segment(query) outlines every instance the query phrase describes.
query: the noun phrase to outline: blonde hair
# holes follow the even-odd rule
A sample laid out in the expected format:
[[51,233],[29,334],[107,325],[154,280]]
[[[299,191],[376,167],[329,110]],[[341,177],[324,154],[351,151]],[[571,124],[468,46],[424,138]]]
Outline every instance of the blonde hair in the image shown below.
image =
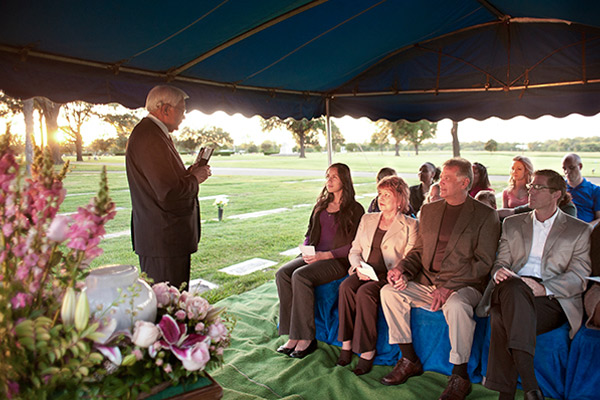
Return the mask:
[[[512,160],[514,164],[514,162],[518,162],[522,163],[525,169],[526,175],[526,184],[531,182],[533,176],[534,170],[533,165],[531,161],[528,157],[520,156],[515,156]],[[516,182],[511,174],[509,178],[509,189],[512,189],[516,186]]]

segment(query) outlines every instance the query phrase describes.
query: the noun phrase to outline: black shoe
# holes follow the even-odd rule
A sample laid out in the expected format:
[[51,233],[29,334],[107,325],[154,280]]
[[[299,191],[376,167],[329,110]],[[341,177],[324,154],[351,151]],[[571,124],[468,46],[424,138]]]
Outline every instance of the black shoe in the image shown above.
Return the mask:
[[359,361],[356,367],[353,371],[354,374],[358,376],[369,373],[371,371],[375,356],[373,356],[373,358],[369,360],[365,359],[361,357],[360,356]]
[[338,366],[345,366],[351,363],[353,353],[352,350],[346,350],[342,349],[336,364]]
[[315,351],[317,348],[317,340],[313,339],[307,348],[303,350],[294,350],[290,355],[290,357],[295,358],[303,358],[308,355]]
[[532,390],[525,393],[524,395],[524,399],[527,400],[544,400],[544,397],[542,393],[539,389],[535,389],[537,390]]
[[279,353],[281,353],[289,356],[294,350],[294,348],[288,348],[283,345],[279,347],[278,347],[276,351]]

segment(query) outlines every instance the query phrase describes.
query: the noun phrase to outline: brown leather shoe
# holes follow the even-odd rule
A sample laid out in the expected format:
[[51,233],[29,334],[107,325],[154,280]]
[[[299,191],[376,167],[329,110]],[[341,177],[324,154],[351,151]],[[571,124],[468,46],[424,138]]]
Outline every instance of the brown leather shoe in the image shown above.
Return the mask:
[[383,378],[382,377],[381,383],[385,385],[398,385],[404,383],[409,377],[416,376],[423,374],[423,368],[420,360],[413,362],[403,357],[398,361],[396,365],[390,373]]
[[442,394],[439,398],[439,400],[464,400],[471,391],[471,382],[467,379],[466,379],[454,374],[449,377],[448,383],[446,388]]

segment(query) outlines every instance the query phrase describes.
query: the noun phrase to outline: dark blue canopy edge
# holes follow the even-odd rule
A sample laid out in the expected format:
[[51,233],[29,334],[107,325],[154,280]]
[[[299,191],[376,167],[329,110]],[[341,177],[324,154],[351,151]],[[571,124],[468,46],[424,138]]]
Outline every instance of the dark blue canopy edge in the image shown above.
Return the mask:
[[325,115],[327,101],[332,116],[419,120],[425,118],[429,120],[525,116],[533,118],[548,114],[560,117],[573,113],[592,116],[600,112],[600,2],[580,0],[480,1],[470,0],[388,1],[342,0],[264,0],[258,1],[226,0],[192,2],[166,10],[163,6],[134,1],[120,3],[100,2],[10,2],[0,5],[0,89],[15,97],[45,96],[59,103],[80,100],[97,103],[118,102],[129,108],[142,107],[147,93],[154,85],[167,82],[185,90],[190,96],[187,107],[209,113],[219,110],[232,114],[309,118]]

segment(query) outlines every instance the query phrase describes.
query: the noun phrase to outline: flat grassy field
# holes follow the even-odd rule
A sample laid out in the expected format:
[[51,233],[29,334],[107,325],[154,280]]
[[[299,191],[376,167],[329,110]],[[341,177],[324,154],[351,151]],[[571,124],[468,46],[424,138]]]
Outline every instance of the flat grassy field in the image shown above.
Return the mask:
[[[311,209],[325,181],[314,177],[282,176],[213,176],[201,185],[199,194],[202,216],[202,238],[199,245],[199,251],[192,256],[192,279],[201,278],[220,285],[205,295],[211,303],[231,295],[244,292],[272,279],[277,268],[292,257],[278,254],[295,247],[303,241]],[[102,165],[107,165],[110,193],[118,208],[117,216],[106,227],[107,234],[126,233],[130,230],[131,207],[123,157],[104,157],[98,160],[87,160],[83,163],[73,163],[64,183],[67,190],[67,195],[60,212],[72,212],[89,201],[96,193]],[[452,156],[448,152],[425,152],[416,157],[413,153],[403,153],[399,158],[390,152],[334,154],[334,161],[347,163],[353,171],[376,172],[383,166],[390,166],[403,173],[415,173],[414,178],[407,180],[410,185],[417,183],[416,173],[421,163],[431,161],[438,165]],[[287,156],[240,155],[212,157],[210,164],[214,167],[296,169],[325,171],[328,157],[322,153],[308,153],[306,159]],[[129,234],[125,234],[114,238],[106,238],[100,243],[105,253],[92,262],[92,267],[110,264],[138,264],[137,256],[133,253]],[[466,152],[463,157],[486,164],[491,175],[508,175],[513,153]],[[231,276],[218,270],[255,257],[276,261],[277,265],[269,269],[244,276]],[[361,203],[366,209],[376,191],[374,178],[354,177],[355,189]],[[562,154],[546,153],[527,153],[536,168],[551,168],[560,172]],[[600,153],[586,153],[583,158],[585,176],[600,174]],[[230,201],[225,210],[225,220],[217,221],[217,211],[212,199],[202,198],[226,194]],[[283,212],[256,218],[230,219],[226,217],[285,207]],[[506,177],[491,182],[498,193],[506,186]],[[192,156],[184,156],[184,162],[191,162]]]

